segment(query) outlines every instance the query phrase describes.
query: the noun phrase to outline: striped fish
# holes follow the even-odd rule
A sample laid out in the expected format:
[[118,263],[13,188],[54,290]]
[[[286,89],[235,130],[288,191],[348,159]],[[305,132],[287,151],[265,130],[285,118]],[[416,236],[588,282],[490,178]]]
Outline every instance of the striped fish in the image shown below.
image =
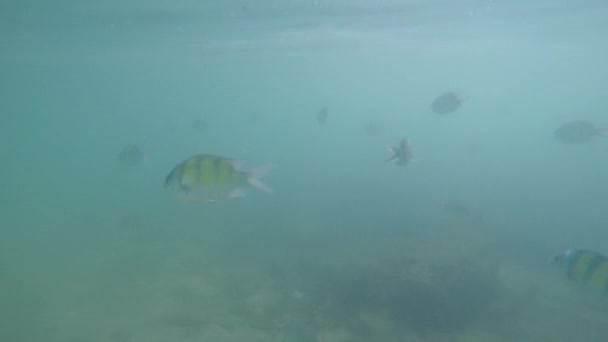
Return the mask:
[[608,257],[592,251],[580,249],[569,249],[562,254],[555,257],[552,261],[556,264],[565,272],[567,278],[578,284],[591,287],[596,288],[608,293]]
[[237,160],[206,154],[202,154],[188,158],[174,167],[164,181],[164,187],[173,192],[182,200],[189,201],[209,202],[224,199],[245,197],[241,189],[245,187],[252,187],[267,192],[271,192],[270,188],[261,182],[260,178],[270,172],[270,168],[263,168],[248,170],[241,170]]

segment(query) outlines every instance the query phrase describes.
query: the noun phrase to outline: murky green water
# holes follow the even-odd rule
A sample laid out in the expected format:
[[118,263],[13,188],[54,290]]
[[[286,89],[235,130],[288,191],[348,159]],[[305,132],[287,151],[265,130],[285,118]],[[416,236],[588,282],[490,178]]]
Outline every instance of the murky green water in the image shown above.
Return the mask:
[[[569,283],[547,260],[568,248],[585,248],[608,254],[606,223],[608,141],[599,135],[586,144],[562,144],[553,137],[555,129],[569,120],[586,120],[607,128],[606,109],[607,7],[601,2],[504,3],[497,1],[427,2],[238,2],[73,2],[53,3],[13,1],[0,5],[0,127],[1,138],[0,341],[90,342],[223,341],[331,342],[352,341],[603,341],[608,331],[608,300]],[[275,191],[270,195],[247,188],[245,198],[203,204],[181,202],[163,189],[163,180],[177,163],[200,152],[244,160],[247,167],[275,165],[265,180]],[[416,160],[405,167],[384,163],[386,146],[408,136]],[[446,91],[457,92],[464,100],[456,112],[440,116],[430,110],[432,100]],[[133,143],[146,154],[125,165],[116,156]],[[328,119],[320,125],[316,115],[326,106]]]

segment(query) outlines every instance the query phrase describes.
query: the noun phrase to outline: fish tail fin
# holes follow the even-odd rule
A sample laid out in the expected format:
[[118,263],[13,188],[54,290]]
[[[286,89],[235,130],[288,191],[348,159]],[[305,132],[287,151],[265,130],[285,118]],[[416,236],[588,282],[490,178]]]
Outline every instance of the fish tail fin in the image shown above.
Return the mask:
[[273,170],[273,166],[266,166],[268,167],[263,167],[252,169],[247,171],[247,181],[250,186],[257,189],[269,193],[273,192],[269,186],[262,182],[261,178],[268,174]]
[[387,146],[388,155],[384,162],[389,162],[394,160],[398,157],[397,152],[395,148],[391,146]]

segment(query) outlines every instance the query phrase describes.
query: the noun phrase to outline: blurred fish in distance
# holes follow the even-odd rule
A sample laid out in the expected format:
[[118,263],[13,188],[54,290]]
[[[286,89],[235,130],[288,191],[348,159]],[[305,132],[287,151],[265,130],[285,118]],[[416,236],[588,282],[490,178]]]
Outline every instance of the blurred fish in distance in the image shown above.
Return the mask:
[[434,113],[439,114],[447,114],[455,111],[460,108],[461,104],[462,104],[463,100],[460,96],[455,93],[451,92],[446,92],[436,98],[431,104],[431,108]]
[[571,144],[587,142],[598,136],[604,137],[608,136],[608,132],[603,128],[599,128],[594,124],[586,121],[576,120],[561,125],[554,133],[556,139],[561,142]]
[[317,121],[319,125],[321,125],[325,124],[325,123],[328,118],[328,108],[325,106],[321,108],[317,115]]
[[139,146],[132,144],[126,146],[121,150],[117,156],[117,160],[122,164],[128,166],[133,166],[138,165],[147,160],[147,158]]
[[396,165],[401,166],[406,166],[412,161],[413,157],[410,144],[409,139],[405,138],[400,141],[400,142],[393,146],[388,146],[389,155],[384,162],[392,162],[394,161]]

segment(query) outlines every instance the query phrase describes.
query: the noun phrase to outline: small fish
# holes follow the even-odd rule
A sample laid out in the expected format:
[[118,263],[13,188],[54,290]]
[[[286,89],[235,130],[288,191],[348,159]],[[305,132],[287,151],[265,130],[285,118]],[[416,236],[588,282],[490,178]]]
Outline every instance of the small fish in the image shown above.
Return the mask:
[[587,142],[597,136],[608,136],[608,132],[604,129],[597,127],[592,123],[586,121],[578,120],[566,123],[559,127],[554,133],[557,140],[564,143],[582,143]]
[[164,187],[176,194],[178,198],[187,201],[210,202],[218,200],[245,197],[241,189],[245,187],[250,187],[267,192],[273,191],[261,181],[262,177],[270,172],[271,168],[263,168],[248,170],[241,170],[239,161],[232,159],[213,155],[201,154],[187,159],[175,166],[164,181]]
[[136,145],[127,145],[120,151],[117,157],[118,161],[123,164],[129,166],[134,166],[139,164],[147,160],[147,158],[141,149]]
[[567,278],[580,285],[589,286],[608,293],[608,257],[599,253],[582,249],[570,249],[553,258],[552,262],[561,268],[565,273]]
[[447,114],[456,111],[462,104],[463,100],[460,96],[455,93],[451,92],[447,92],[437,97],[431,104],[431,109],[434,113],[439,114]]
[[386,162],[396,161],[395,164],[401,166],[406,166],[412,161],[413,157],[410,144],[409,139],[405,138],[407,139],[402,139],[399,143],[394,146],[388,146],[389,155],[385,161]]
[[326,121],[328,117],[328,110],[326,106],[325,106],[318,112],[317,117],[317,121],[319,125],[323,125]]

